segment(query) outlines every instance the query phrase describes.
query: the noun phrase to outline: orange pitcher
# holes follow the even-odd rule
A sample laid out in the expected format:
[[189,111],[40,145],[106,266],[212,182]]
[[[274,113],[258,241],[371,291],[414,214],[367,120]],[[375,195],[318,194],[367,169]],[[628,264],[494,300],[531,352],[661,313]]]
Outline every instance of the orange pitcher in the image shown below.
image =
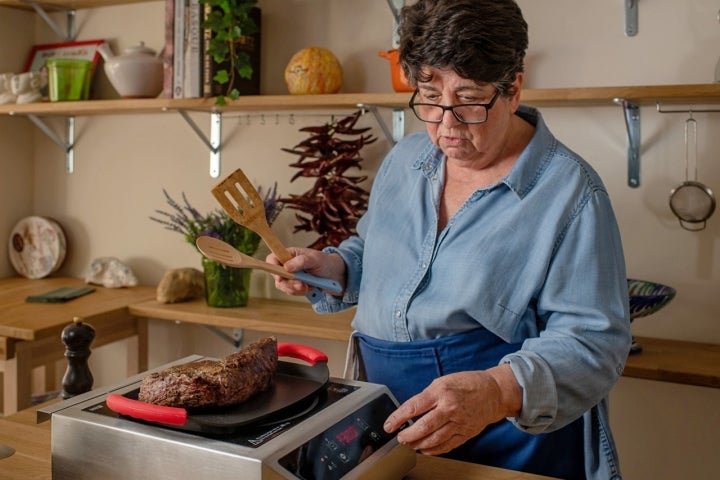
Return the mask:
[[391,67],[391,75],[393,88],[395,92],[411,92],[415,90],[408,84],[404,73],[398,61],[398,49],[394,49],[386,52],[378,52],[379,56],[385,58],[390,61]]

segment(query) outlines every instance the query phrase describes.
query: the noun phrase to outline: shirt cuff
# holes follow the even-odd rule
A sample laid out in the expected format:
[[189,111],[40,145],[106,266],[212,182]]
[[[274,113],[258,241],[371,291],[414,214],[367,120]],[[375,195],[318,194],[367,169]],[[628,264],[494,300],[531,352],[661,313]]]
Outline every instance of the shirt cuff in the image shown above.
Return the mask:
[[531,434],[542,433],[550,427],[556,419],[558,406],[557,393],[555,386],[555,380],[549,367],[543,359],[533,352],[524,351],[520,353],[515,353],[507,355],[501,360],[500,364],[509,364],[523,392],[521,416],[507,419],[521,429]]

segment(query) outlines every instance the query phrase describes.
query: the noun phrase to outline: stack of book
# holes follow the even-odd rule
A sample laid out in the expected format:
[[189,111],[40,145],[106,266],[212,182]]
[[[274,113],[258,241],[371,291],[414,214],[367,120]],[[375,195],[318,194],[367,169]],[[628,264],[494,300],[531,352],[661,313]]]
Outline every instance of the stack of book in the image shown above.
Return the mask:
[[[198,0],[165,0],[165,35],[163,96],[167,98],[189,98],[212,97],[225,94],[229,90],[227,84],[219,85],[213,78],[218,70],[229,69],[229,64],[218,64],[209,56],[204,53],[213,33],[202,26],[212,7]],[[241,78],[236,74],[232,87],[237,89],[241,95],[260,95],[260,39],[261,13],[259,8],[254,7],[250,14],[258,28],[255,34],[244,36],[237,40],[236,48],[248,53],[254,73],[250,79]]]

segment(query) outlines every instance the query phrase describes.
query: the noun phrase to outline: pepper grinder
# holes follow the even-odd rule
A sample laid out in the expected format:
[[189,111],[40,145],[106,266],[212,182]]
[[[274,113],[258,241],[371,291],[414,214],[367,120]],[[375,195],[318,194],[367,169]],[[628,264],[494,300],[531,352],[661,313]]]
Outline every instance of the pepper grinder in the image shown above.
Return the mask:
[[68,365],[62,380],[62,395],[63,399],[67,399],[76,395],[90,391],[93,385],[93,377],[88,364],[88,359],[91,353],[90,346],[95,336],[95,332],[92,326],[83,323],[81,317],[75,317],[72,323],[64,328],[61,335],[61,339],[66,348],[65,355]]

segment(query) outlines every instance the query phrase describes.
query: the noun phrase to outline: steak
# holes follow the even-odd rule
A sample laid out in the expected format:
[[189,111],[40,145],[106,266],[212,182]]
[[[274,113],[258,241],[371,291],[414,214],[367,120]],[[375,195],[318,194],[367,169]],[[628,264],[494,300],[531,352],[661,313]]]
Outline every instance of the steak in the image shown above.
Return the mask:
[[224,407],[239,404],[253,396],[270,388],[277,368],[278,358],[276,337],[266,337],[221,360],[205,360],[171,367],[162,371],[150,374],[141,381],[138,399],[144,402],[158,405],[188,408]]

